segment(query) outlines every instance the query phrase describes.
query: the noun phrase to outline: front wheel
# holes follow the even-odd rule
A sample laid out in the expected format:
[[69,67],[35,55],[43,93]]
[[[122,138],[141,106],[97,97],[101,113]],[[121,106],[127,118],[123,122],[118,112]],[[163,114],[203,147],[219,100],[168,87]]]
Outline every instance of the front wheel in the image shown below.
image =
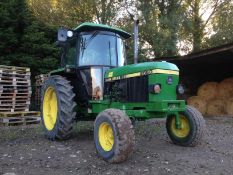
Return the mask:
[[127,159],[132,152],[133,151],[134,141],[134,134],[133,127],[130,120],[121,110],[115,109],[107,109],[99,114],[96,119],[94,125],[94,140],[96,149],[98,154],[106,161],[112,163],[118,163],[123,161]]
[[167,117],[166,126],[167,132],[169,136],[173,143],[183,146],[195,146],[200,143],[204,134],[205,128],[205,121],[203,117],[199,111],[194,108],[190,106],[186,106],[186,110],[183,112],[179,113],[181,128],[178,129],[176,126],[176,119],[175,115],[172,115]]

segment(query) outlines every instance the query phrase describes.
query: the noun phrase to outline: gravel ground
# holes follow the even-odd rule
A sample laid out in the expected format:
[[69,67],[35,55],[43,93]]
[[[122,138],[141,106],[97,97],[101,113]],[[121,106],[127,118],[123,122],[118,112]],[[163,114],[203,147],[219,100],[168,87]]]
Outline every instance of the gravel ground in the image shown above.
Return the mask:
[[153,174],[163,175],[168,174],[190,175],[193,174],[224,174],[228,175],[233,174],[233,117],[215,117],[206,119],[207,129],[206,135],[202,144],[196,147],[182,147],[172,144],[166,133],[164,120],[154,120],[143,122],[137,122],[135,126],[136,139],[136,143],[133,155],[126,161],[120,164],[108,164],[98,157],[96,153],[93,141],[93,122],[82,122],[78,123],[72,139],[66,141],[54,142],[45,139],[40,125],[29,126],[5,127],[0,127],[0,174],[9,175],[42,175],[47,174],[51,175],[78,174],[82,175],[89,174],[113,174],[120,175],[126,174],[130,175]]

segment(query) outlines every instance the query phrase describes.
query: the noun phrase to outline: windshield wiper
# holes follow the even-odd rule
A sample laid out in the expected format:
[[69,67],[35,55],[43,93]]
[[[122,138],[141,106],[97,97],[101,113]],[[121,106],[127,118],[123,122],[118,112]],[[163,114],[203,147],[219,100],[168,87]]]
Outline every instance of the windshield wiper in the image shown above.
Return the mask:
[[91,41],[96,37],[99,32],[100,31],[95,31],[90,37],[87,41],[86,37],[84,41],[80,41],[82,42],[82,48],[85,50],[88,46]]
[[84,41],[82,37],[81,44],[81,48],[82,48],[81,52],[82,54],[81,55],[83,56],[84,51],[88,46],[91,41],[96,37],[99,32],[100,31],[95,31],[90,37],[88,40],[85,38],[84,37]]

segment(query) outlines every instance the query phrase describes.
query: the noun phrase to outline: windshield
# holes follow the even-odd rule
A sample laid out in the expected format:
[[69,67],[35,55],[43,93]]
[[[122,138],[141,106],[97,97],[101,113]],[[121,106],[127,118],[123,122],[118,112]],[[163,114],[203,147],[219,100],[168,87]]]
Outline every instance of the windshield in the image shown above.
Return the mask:
[[123,66],[125,61],[124,47],[122,39],[115,35],[100,34],[100,33],[101,32],[97,31],[95,33],[89,34],[80,35],[79,57],[79,61],[78,65],[81,66],[97,65],[112,66],[116,67],[117,66]]

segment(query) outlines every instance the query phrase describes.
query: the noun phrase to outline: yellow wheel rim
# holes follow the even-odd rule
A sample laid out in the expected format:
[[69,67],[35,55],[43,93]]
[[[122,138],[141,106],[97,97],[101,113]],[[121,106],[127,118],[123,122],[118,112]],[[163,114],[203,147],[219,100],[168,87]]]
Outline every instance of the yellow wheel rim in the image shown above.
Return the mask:
[[45,126],[48,130],[52,130],[54,128],[57,118],[57,111],[58,107],[57,106],[57,97],[55,89],[52,87],[48,87],[46,91],[45,91],[43,103],[43,118]]
[[181,115],[180,114],[180,118],[181,128],[179,129],[176,128],[176,124],[175,120],[176,120],[174,116],[171,123],[171,129],[173,134],[178,137],[182,138],[187,137],[190,131],[190,127],[189,122],[185,116]]
[[109,151],[113,148],[114,142],[114,136],[113,131],[111,125],[105,122],[100,125],[98,134],[99,136],[99,142],[104,151]]

